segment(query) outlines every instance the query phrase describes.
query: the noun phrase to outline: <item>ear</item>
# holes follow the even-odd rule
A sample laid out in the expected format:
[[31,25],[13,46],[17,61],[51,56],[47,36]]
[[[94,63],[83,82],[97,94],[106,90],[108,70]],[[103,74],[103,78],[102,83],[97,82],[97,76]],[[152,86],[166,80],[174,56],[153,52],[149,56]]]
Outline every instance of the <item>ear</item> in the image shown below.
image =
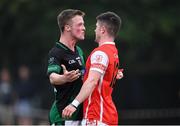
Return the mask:
[[103,25],[100,30],[102,34],[104,34],[106,30],[106,29]]
[[71,29],[72,28],[68,25],[65,25],[65,29],[66,31],[70,31]]

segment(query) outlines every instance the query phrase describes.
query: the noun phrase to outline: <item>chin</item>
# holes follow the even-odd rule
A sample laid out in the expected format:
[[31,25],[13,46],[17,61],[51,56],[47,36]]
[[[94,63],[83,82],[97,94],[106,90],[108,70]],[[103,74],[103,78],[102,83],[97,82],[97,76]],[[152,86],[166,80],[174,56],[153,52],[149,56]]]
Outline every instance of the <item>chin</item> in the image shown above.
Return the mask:
[[84,37],[77,37],[76,40],[81,41],[79,40],[84,40]]
[[98,43],[99,40],[98,39],[94,39],[96,40],[94,41]]
[[81,37],[78,39],[83,40],[85,39],[85,37]]

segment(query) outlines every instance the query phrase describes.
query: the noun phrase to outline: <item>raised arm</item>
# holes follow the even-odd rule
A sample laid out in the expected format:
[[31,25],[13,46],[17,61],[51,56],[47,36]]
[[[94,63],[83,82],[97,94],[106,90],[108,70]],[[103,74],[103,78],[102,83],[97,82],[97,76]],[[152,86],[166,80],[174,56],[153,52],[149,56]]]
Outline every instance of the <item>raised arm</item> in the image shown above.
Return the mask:
[[63,69],[63,74],[62,75],[55,73],[54,72],[49,75],[49,79],[51,84],[56,85],[60,85],[65,84],[65,83],[74,81],[79,78],[80,74],[79,69],[70,71],[67,71],[66,67],[63,65],[61,65]]

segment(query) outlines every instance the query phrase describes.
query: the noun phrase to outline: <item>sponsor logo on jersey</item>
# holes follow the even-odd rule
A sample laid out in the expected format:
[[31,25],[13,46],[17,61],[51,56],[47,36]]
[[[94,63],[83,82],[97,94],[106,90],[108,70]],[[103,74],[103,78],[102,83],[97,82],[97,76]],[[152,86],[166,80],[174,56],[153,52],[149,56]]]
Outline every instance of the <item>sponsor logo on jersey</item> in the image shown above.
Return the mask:
[[73,59],[71,60],[69,60],[68,63],[71,64],[75,63],[77,62]]
[[76,60],[80,60],[80,57],[77,57]]
[[79,65],[83,66],[82,65],[81,58],[79,57],[77,57],[76,60],[78,61]]

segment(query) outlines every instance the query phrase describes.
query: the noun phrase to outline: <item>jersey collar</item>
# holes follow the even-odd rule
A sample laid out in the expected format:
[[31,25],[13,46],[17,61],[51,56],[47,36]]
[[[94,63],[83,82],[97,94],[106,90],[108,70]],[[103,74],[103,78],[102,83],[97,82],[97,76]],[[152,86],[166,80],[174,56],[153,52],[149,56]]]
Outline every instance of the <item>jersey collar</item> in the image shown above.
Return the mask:
[[115,42],[106,42],[102,43],[102,45],[107,44],[115,45]]
[[67,48],[63,43],[59,42],[56,42],[56,47],[61,48],[65,48],[63,49],[68,50],[68,46]]
[[73,51],[67,47],[67,46],[60,42],[56,42],[56,47],[66,49],[64,50],[74,53],[78,52],[77,51],[77,46],[75,46],[75,51]]

